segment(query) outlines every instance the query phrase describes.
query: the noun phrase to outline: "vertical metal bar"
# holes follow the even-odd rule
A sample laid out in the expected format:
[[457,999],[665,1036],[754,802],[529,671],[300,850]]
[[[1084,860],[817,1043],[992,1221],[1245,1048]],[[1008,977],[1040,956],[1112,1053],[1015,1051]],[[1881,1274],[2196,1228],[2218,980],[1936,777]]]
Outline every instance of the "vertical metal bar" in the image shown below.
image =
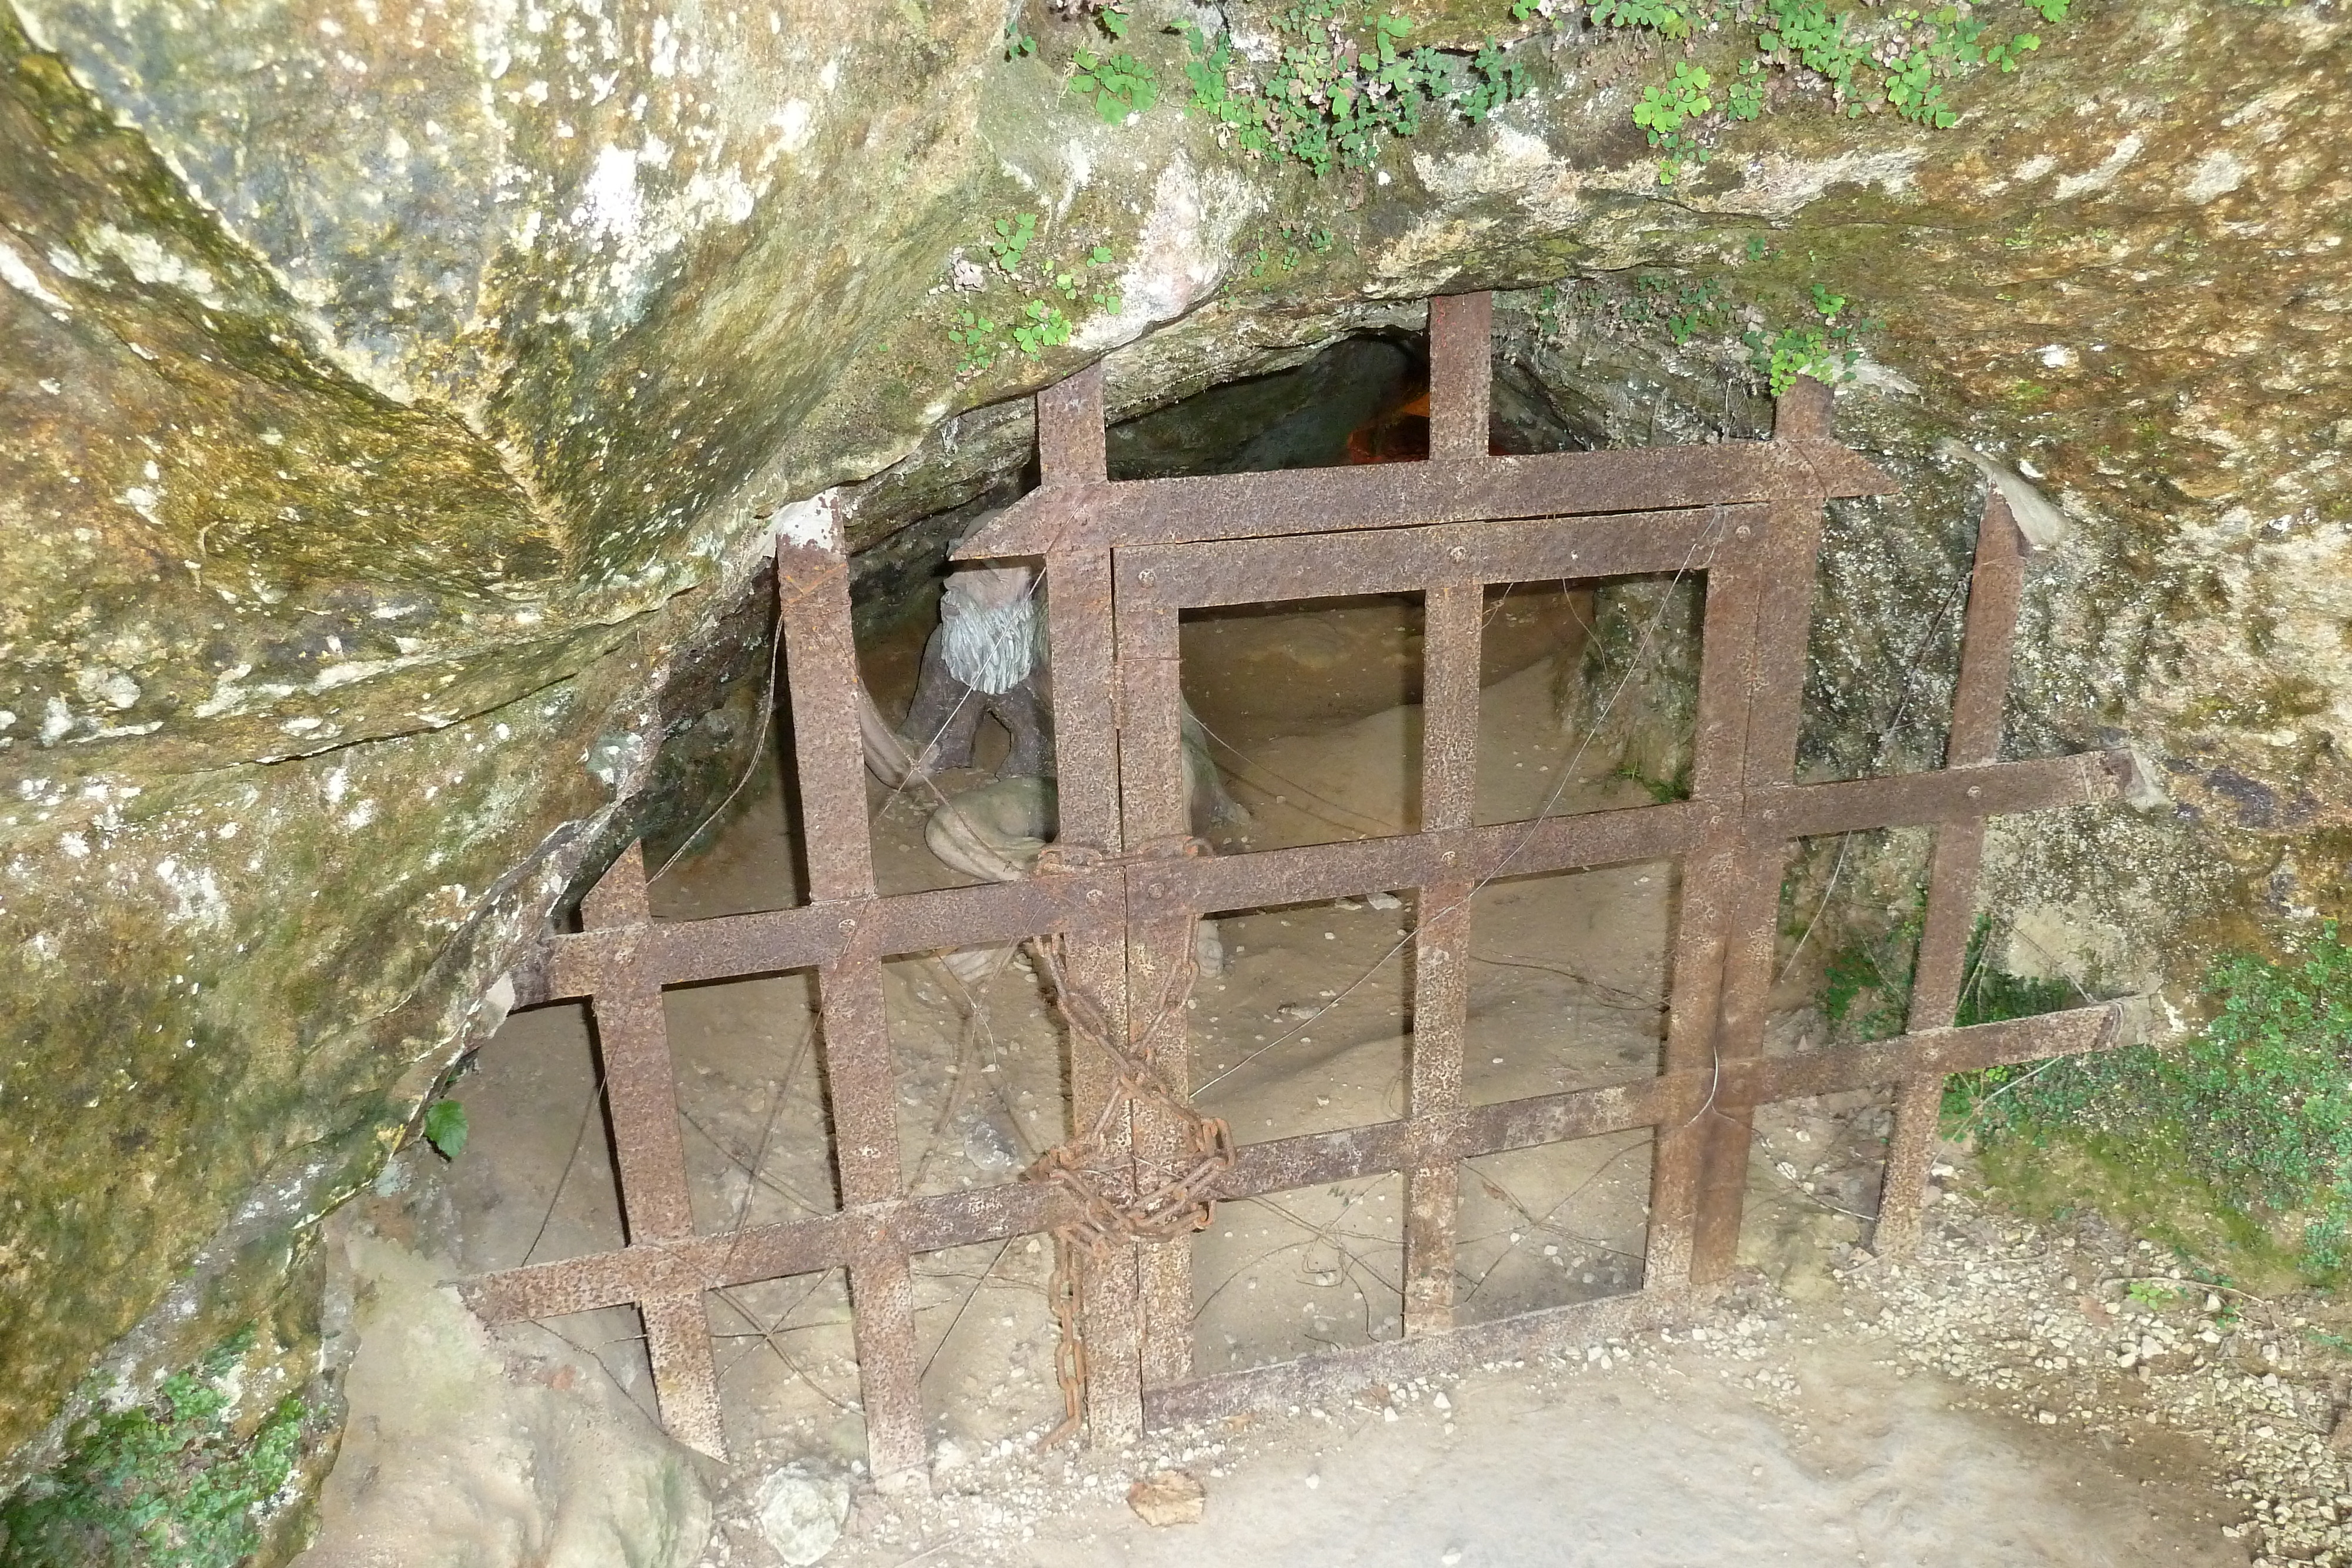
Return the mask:
[[[888,1202],[901,1196],[902,1180],[895,1103],[895,1074],[882,984],[881,954],[860,926],[865,903],[874,895],[872,849],[856,703],[858,682],[845,559],[836,549],[779,544],[777,573],[813,903],[843,904],[839,921],[847,944],[841,956],[818,969],[818,998],[823,1031],[824,1080],[833,1117],[837,1172],[844,1209]],[[920,1468],[929,1457],[914,1347],[913,1301],[908,1258],[902,1250],[877,1243],[850,1262],[847,1274],[870,1472],[879,1479]]]
[[1430,586],[1424,597],[1420,830],[1425,832],[1445,832],[1473,825],[1477,763],[1484,599],[1483,585],[1474,582],[1449,582]]
[[819,903],[870,897],[875,888],[857,700],[860,679],[852,629],[846,559],[836,549],[779,542],[776,570],[802,803],[802,840],[808,861],[812,900]]
[[[1054,550],[1045,557],[1048,626],[1054,676],[1058,842],[1117,855],[1123,852],[1113,565],[1109,550]],[[1141,1432],[1141,1315],[1137,1248],[1118,1248],[1108,1261],[1087,1261],[1080,1285],[1079,1322],[1087,1357],[1087,1427],[1090,1440],[1117,1446]],[[1037,395],[1037,423],[1042,482],[1049,488],[1101,482],[1107,471],[1103,403],[1104,367],[1100,363]],[[1097,1000],[1122,1039],[1129,1027],[1125,910],[1104,908],[1098,921],[1068,933],[1066,949],[1066,977]],[[1108,1059],[1079,1048],[1071,1061],[1073,1130],[1091,1127],[1114,1092],[1114,1077]],[[1108,1174],[1126,1163],[1125,1178],[1132,1188],[1133,1131],[1125,1118],[1105,1130],[1103,1159]]]
[[641,844],[634,844],[620,856],[582,900],[581,914],[584,929],[609,929],[650,924],[648,888]]
[[[1739,852],[1734,859],[1732,901],[1716,1049],[1721,1062],[1748,1060],[1761,1054],[1765,1004],[1771,983],[1780,885],[1786,865],[1787,845]],[[1698,1182],[1696,1222],[1693,1233],[1692,1281],[1702,1287],[1720,1282],[1735,1265],[1752,1137],[1753,1103],[1725,1076],[1701,1124],[1706,1135]]]
[[1107,435],[1104,405],[1106,361],[1099,361],[1036,395],[1036,418],[1042,486],[1054,486],[1100,482],[1107,477]]
[[[628,1246],[690,1238],[694,1226],[677,1108],[675,1075],[659,985],[644,979],[635,964],[624,964],[591,1001],[600,1046]],[[719,1458],[726,1454],[709,1327],[699,1290],[649,1296],[638,1303],[658,1406],[664,1426],[677,1440]],[[650,921],[642,848],[633,844],[583,902],[583,924],[592,929],[641,927]]]
[[[691,1236],[693,1225],[675,1095],[675,1076],[659,986],[644,982],[632,964],[598,990],[592,1002],[603,1060],[608,1113],[613,1126],[623,1207],[631,1245]],[[648,920],[642,845],[632,845],[583,902],[583,923],[594,929],[642,925]]]
[[604,1072],[606,1102],[614,1133],[620,1188],[629,1245],[678,1239],[693,1234],[693,1223],[676,1100],[675,1073],[663,1016],[663,998],[659,986],[639,982],[633,973],[617,978],[613,989],[600,989],[592,1002]]
[[[1961,767],[1998,761],[2022,581],[2021,542],[2006,499],[1990,486],[1977,541],[1946,766]],[[1907,1025],[1912,1031],[1949,1026],[1957,1015],[1985,835],[1984,820],[1977,818],[1938,825],[1931,865],[1928,904],[1919,948]],[[1940,1117],[1943,1081],[1939,1074],[1914,1074],[1898,1086],[1873,1247],[1884,1255],[1908,1254],[1918,1241],[1924,1196]]]
[[1492,293],[1480,293],[1433,298],[1430,302],[1429,330],[1431,355],[1431,456],[1433,460],[1485,458],[1489,453]]
[[2011,666],[2016,623],[2022,595],[2022,541],[2008,502],[1997,488],[1990,488],[1980,524],[1965,622],[1962,666],[1956,691],[1954,717],[1948,743],[1946,767],[1982,766],[1998,760],[2003,727],[2002,717]]
[[1056,552],[1046,557],[1046,588],[1054,693],[1059,841],[1118,854],[1122,846],[1111,559],[1106,551]]
[[[1751,658],[1742,777],[1749,790],[1791,781],[1807,666],[1807,647],[1825,499],[1814,497],[1772,504],[1758,563],[1762,580]],[[1733,856],[1729,927],[1714,1050],[1723,1062],[1761,1055],[1787,844],[1747,848]],[[1705,1130],[1692,1241],[1691,1281],[1703,1287],[1727,1276],[1736,1260],[1752,1133],[1753,1106],[1737,1092],[1717,1092],[1700,1124]],[[1775,442],[1824,442],[1830,437],[1830,388],[1802,377],[1776,407]]]
[[[1116,1447],[1129,1442],[1141,1432],[1142,1324],[1139,1248],[1127,1245],[1115,1248],[1105,1260],[1087,1260],[1079,1287],[1079,1326],[1087,1359],[1086,1426],[1089,1441]],[[1112,923],[1073,930],[1066,939],[1066,976],[1101,1003],[1110,1028],[1123,1038],[1129,1027],[1125,991],[1128,942],[1124,925]],[[1075,1042],[1071,1071],[1074,1122],[1078,1128],[1091,1126],[1112,1092],[1114,1081],[1108,1059]],[[1104,1130],[1097,1177],[1108,1187],[1123,1178],[1132,1191],[1132,1118],[1121,1117]]]
[[[1762,580],[1756,563],[1761,543],[1750,524],[1741,524],[1718,549],[1706,581],[1694,743],[1692,799],[1736,805],[1744,790],[1748,687]],[[1727,819],[1724,831],[1682,862],[1663,1070],[1671,1074],[1713,1068],[1732,904],[1740,866],[1742,842],[1736,819]],[[1675,1124],[1656,1129],[1643,1289],[1676,1291],[1690,1282],[1700,1180],[1719,1083],[1711,1072],[1707,1093]]]
[[650,1296],[638,1302],[659,1413],[665,1431],[683,1444],[722,1460],[728,1457],[714,1363],[714,1352],[702,1292],[697,1290]]
[[[1154,600],[1148,580],[1120,586],[1117,614],[1120,779],[1124,834],[1129,846],[1171,846],[1190,834],[1189,794],[1182,749],[1180,627],[1176,610]],[[1141,1307],[1139,1387],[1167,1386],[1186,1380],[1192,1373],[1192,1290],[1190,1239],[1141,1247],[1138,1262]],[[1130,920],[1128,935],[1127,978],[1131,1034],[1150,1029],[1180,968],[1192,958],[1198,911],[1167,912],[1149,860],[1131,864],[1127,878],[1154,917]],[[1137,1108],[1132,1129],[1137,1184],[1148,1189],[1171,1174],[1181,1150],[1181,1131],[1169,1116]],[[1157,1067],[1165,1088],[1180,1097],[1189,1093],[1189,1051],[1181,1012],[1160,1032]]]
[[843,957],[818,968],[818,994],[823,1027],[823,1057],[835,1134],[836,1164],[844,1209],[888,1201],[900,1195],[901,1160],[895,1105],[895,1081],[879,956],[857,936],[855,916],[844,916],[852,942]]
[[[1424,599],[1420,827],[1424,833],[1453,834],[1469,827],[1474,820],[1481,687],[1483,587],[1467,582],[1433,585]],[[1467,877],[1444,877],[1425,884],[1419,892],[1407,1111],[1410,1119],[1427,1124],[1461,1105],[1474,888]],[[1409,1335],[1443,1332],[1452,1326],[1460,1174],[1455,1161],[1409,1169],[1404,1176],[1404,1332]]]
[[851,1261],[847,1273],[862,1408],[866,1427],[869,1471],[878,1481],[921,1471],[929,1460],[929,1443],[919,1389],[919,1365],[914,1327],[914,1297],[908,1255],[887,1245]]

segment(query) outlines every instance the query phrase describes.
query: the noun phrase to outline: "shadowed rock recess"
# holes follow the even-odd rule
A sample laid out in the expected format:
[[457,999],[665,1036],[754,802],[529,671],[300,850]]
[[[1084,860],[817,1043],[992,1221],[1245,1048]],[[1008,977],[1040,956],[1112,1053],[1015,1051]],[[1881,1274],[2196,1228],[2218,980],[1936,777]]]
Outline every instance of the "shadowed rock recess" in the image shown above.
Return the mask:
[[[2262,946],[2344,903],[2352,834],[2352,26],[2336,5],[2080,0],[2056,23],[1987,0],[1979,13],[2042,35],[2019,69],[1957,78],[1948,129],[1842,110],[1793,77],[1669,185],[1631,110],[1683,62],[1730,83],[1755,28],[1702,28],[1686,46],[1497,0],[1407,3],[1416,46],[1504,48],[1523,92],[1489,116],[1439,111],[1322,176],[1185,109],[1187,42],[1166,25],[1220,14],[1139,0],[1124,45],[1158,73],[1160,100],[1114,125],[1067,78],[1100,24],[1032,1],[1009,59],[1003,0],[770,0],[732,9],[604,0],[453,5],[441,0],[12,0],[0,6],[0,1489],[55,1461],[68,1423],[258,1324],[255,1386],[302,1388],[316,1364],[316,1224],[372,1177],[443,1074],[502,1017],[500,974],[625,841],[697,817],[745,760],[736,747],[672,769],[662,744],[766,675],[766,551],[777,527],[843,526],[867,599],[884,606],[926,575],[970,506],[1020,481],[1033,432],[1025,394],[1106,356],[1115,419],[1300,364],[1351,335],[1410,340],[1431,292],[1497,288],[1497,415],[1521,440],[1581,446],[1752,435],[1769,412],[1746,333],[1868,319],[1837,401],[1837,434],[1904,481],[1901,496],[1835,508],[1819,589],[1804,755],[1819,777],[1935,763],[1958,619],[1931,617],[1967,563],[1985,478],[1962,446],[2035,485],[2064,526],[2032,563],[2007,741],[2015,755],[2129,744],[2162,790],[1997,831],[1991,890],[2124,989],[2188,994],[2216,945]],[[1283,5],[1234,0],[1221,12],[1244,57],[1276,47]],[[1033,303],[1063,313],[1034,355],[1010,341]],[[1027,213],[1035,236],[1002,264],[988,244]]]

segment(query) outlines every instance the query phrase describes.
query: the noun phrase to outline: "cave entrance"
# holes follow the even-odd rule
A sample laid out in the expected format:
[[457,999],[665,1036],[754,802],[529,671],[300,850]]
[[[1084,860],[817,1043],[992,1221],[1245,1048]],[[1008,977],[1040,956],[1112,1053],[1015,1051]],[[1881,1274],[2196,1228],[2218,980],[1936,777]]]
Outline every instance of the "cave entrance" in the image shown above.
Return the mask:
[[[1912,1238],[1945,1073],[2114,1044],[2118,1015],[2105,1006],[1952,1028],[1986,818],[2116,798],[2119,758],[1997,761],[2020,574],[2020,538],[1996,492],[1981,524],[1947,768],[1929,773],[1798,785],[1795,739],[1822,517],[1830,498],[1883,492],[1885,478],[1830,438],[1828,388],[1802,382],[1780,401],[1769,441],[1513,455],[1490,450],[1491,298],[1471,294],[1432,301],[1425,457],[1335,467],[1127,480],[1109,476],[1099,365],[1037,396],[1041,485],[961,545],[966,560],[1042,560],[1053,657],[1058,828],[1034,874],[974,885],[878,893],[846,559],[836,538],[785,538],[776,557],[808,902],[765,913],[656,922],[639,852],[623,855],[583,904],[581,931],[549,936],[526,1001],[586,1000],[600,1044],[625,1241],[603,1250],[477,1277],[467,1296],[493,1322],[635,1307],[666,1427],[709,1453],[726,1448],[710,1311],[722,1297],[772,1342],[794,1312],[836,1310],[854,1331],[855,1401],[873,1475],[906,1473],[930,1458],[931,1416],[974,1390],[933,1385],[918,1323],[921,1281],[1018,1241],[1051,1253],[1055,1413],[1097,1438],[1409,1378],[1442,1364],[1585,1343],[1669,1318],[1733,1264],[1758,1108],[1864,1088],[1898,1086],[1876,1241],[1898,1249]],[[1346,599],[1417,605],[1419,716],[1391,820],[1213,854],[1192,834],[1181,693],[1188,617]],[[1563,784],[1520,778],[1482,715],[1482,637],[1510,586],[1648,578],[1703,586],[1687,783],[1642,801],[1569,800]],[[971,1157],[1004,1179],[956,1186],[908,1154],[912,1084],[884,972],[897,956],[1028,943],[1066,1051],[1043,1158]],[[1808,834],[1932,824],[1933,872],[1906,1034],[1860,1047],[1772,1051],[1763,1024],[1790,846]],[[668,996],[750,977],[809,1026],[830,1124],[832,1205],[762,1216],[756,1159],[734,1215],[699,1213],[689,1184]],[[1619,1057],[1528,1078],[1505,1045],[1543,1030],[1544,998],[1516,1018],[1474,1009],[1470,964],[1496,930],[1523,935],[1601,910],[1650,912],[1658,952]],[[1234,951],[1296,921],[1330,945],[1332,983],[1239,1033],[1196,994],[1203,917],[1224,915]],[[1317,1058],[1327,1079],[1393,1083],[1392,1104],[1249,1085],[1251,1068],[1361,994],[1381,998],[1387,1028]],[[1306,1305],[1281,1333],[1232,1311],[1233,1260],[1269,1242],[1314,1250],[1342,1235],[1360,1244],[1300,1270]],[[1581,1257],[1549,1247],[1517,1286],[1492,1252],[1516,1219],[1602,1188]]]

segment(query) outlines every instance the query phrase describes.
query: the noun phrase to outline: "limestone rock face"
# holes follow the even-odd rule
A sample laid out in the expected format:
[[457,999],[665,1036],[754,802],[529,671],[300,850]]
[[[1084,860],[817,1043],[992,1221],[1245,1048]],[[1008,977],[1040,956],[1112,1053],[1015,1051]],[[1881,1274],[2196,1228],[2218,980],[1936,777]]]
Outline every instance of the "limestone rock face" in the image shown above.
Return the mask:
[[[2038,487],[2072,528],[2036,565],[2011,734],[2020,749],[2130,742],[2157,762],[2171,807],[2083,814],[2014,840],[2011,894],[2052,904],[2136,980],[2182,982],[2205,946],[2340,905],[2352,801],[2352,492],[2349,27],[2335,5],[2081,0],[2020,70],[1957,86],[1958,125],[1937,131],[1789,91],[1668,188],[1629,110],[1672,62],[1632,37],[1512,21],[1502,0],[1423,5],[1423,39],[1510,42],[1533,90],[1480,124],[1440,114],[1361,170],[1317,178],[1186,117],[1176,7],[1140,4],[1128,47],[1158,69],[1163,102],[1112,126],[1065,78],[1090,24],[1025,7],[1039,52],[1006,58],[1003,4],[807,0],[684,10],[635,1],[12,0],[0,12],[0,1486],[46,1460],[64,1414],[152,1377],[277,1302],[321,1214],[366,1176],[457,1053],[497,1021],[493,984],[550,909],[642,830],[661,739],[709,705],[715,647],[735,663],[758,559],[777,527],[871,543],[970,501],[1024,460],[1028,392],[1106,354],[1122,417],[1226,380],[1294,366],[1352,330],[1413,330],[1432,290],[1517,288],[1514,385],[1591,439],[1697,439],[1755,413],[1736,314],[1694,336],[1642,307],[1624,277],[1594,294],[1545,287],[1640,268],[1716,280],[1777,327],[1821,285],[1884,322],[1840,404],[1840,434],[1914,482],[1903,498],[1840,512],[1825,564],[1808,757],[1822,770],[1929,761],[1933,727],[1881,747],[1922,618],[1960,562],[1983,479],[1938,446],[1955,438]],[[1045,296],[1048,267],[1076,267],[1066,339],[973,368],[960,311],[1006,324]],[[1037,225],[1016,281],[988,247],[1024,212]],[[1278,5],[1225,7],[1244,49],[1265,48]],[[1734,41],[1694,46],[1728,80]]]

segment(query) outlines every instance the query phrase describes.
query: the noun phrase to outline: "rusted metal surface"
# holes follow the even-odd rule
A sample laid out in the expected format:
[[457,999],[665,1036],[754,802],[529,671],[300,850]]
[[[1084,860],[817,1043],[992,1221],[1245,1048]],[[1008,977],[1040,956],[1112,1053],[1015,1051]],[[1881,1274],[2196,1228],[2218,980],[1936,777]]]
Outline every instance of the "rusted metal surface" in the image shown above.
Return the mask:
[[1492,294],[1481,293],[1433,298],[1429,304],[1429,340],[1431,353],[1430,458],[1442,463],[1488,456],[1491,401]]
[[[1417,1129],[1435,1127],[1461,1106],[1474,883],[1459,863],[1462,840],[1475,812],[1484,592],[1476,582],[1434,583],[1425,594],[1420,831],[1437,849],[1437,865],[1419,882],[1406,1101],[1407,1118]],[[1448,1157],[1417,1164],[1404,1172],[1402,1330],[1409,1336],[1443,1332],[1453,1325],[1460,1164]],[[1447,407],[1449,391],[1460,401],[1452,435],[1434,426],[1433,451],[1460,456],[1474,435],[1482,452],[1486,439],[1486,312],[1440,308],[1448,302],[1433,301],[1433,338],[1444,348],[1448,328],[1457,336],[1475,331],[1477,353],[1455,352],[1433,365],[1434,410]],[[1465,385],[1475,377],[1480,394],[1471,399]]]
[[[2022,577],[2021,540],[2007,502],[1997,488],[1990,488],[1979,527],[1963,634],[1963,653],[1946,756],[1948,768],[1969,768],[1994,763],[1998,758]],[[1936,831],[1927,904],[1906,1026],[1914,1032],[1952,1024],[1961,996],[1967,944],[1975,917],[1975,894],[1985,835],[1985,814],[1948,815]],[[1900,1255],[1916,1248],[1921,1202],[1931,1163],[1942,1095],[1942,1077],[1920,1071],[1905,1077],[1897,1091],[1895,1128],[1887,1154],[1875,1239],[1883,1250]]]
[[[1033,881],[886,897],[875,894],[844,557],[835,549],[781,548],[778,576],[813,898],[805,907],[693,922],[653,923],[634,850],[584,902],[583,932],[551,936],[533,972],[535,999],[587,997],[601,1037],[629,1233],[622,1249],[491,1274],[464,1287],[476,1312],[499,1322],[634,1303],[643,1314],[664,1423],[688,1443],[722,1452],[706,1291],[845,1269],[874,1474],[921,1466],[928,1427],[915,1357],[910,1261],[922,1252],[1035,1233],[1063,1239],[1055,1307],[1069,1410],[1096,1440],[1121,1441],[1149,1425],[1228,1414],[1671,1320],[1735,1255],[1755,1107],[1790,1097],[1895,1084],[1901,1099],[1878,1241],[1897,1249],[1915,1234],[1936,1096],[1944,1073],[2116,1044],[2121,1016],[2108,1006],[1954,1029],[1985,818],[2116,799],[2126,771],[2113,755],[1999,762],[2000,718],[2021,573],[2017,531],[1996,496],[1981,528],[1946,768],[1817,785],[1794,782],[1795,747],[1822,514],[1829,499],[1891,489],[1882,475],[1831,440],[1829,390],[1806,382],[1781,402],[1771,442],[1510,458],[1488,456],[1490,301],[1475,295],[1433,302],[1432,456],[1427,462],[1125,484],[1107,479],[1100,366],[1039,395],[1040,486],[958,553],[1043,555],[1055,685],[1060,836]],[[1426,611],[1421,821],[1395,837],[1202,859],[1188,851],[1177,616],[1186,607],[1367,592],[1420,592]],[[1638,573],[1702,580],[1706,599],[1690,800],[1474,827],[1481,613],[1488,584]],[[1417,900],[1406,1102],[1401,1120],[1238,1146],[1191,1107],[1182,1003],[1198,917],[1223,911],[1409,889]],[[1471,895],[1491,877],[1665,859],[1681,868],[1664,1049],[1654,1077],[1474,1107],[1462,1103]],[[1072,1035],[1069,1139],[1023,1182],[913,1197],[902,1183],[880,964],[892,954],[1035,939]],[[684,1183],[662,988],[790,969],[816,971],[842,1208],[833,1214],[696,1236]],[[1211,1204],[1396,1173],[1405,1179],[1403,1338],[1244,1372],[1193,1375],[1189,1229]],[[1782,867],[1797,837],[1906,824],[1935,825],[1937,852],[1909,1032],[1891,1041],[1770,1058],[1762,1048]],[[1649,1129],[1654,1177],[1643,1280],[1638,1291],[1512,1318],[1457,1325],[1453,1298],[1461,1161],[1493,1153]]]
[[1499,519],[1579,516],[1832,495],[1883,494],[1892,484],[1855,455],[1826,444],[1727,443],[1688,447],[1601,450],[1211,476],[1102,483],[1034,491],[958,549],[959,559],[1041,555],[1054,549],[1119,548]]
[[[1339,533],[1313,536],[1145,547],[1118,551],[1123,582],[1137,585],[1139,598],[1187,607],[1366,593],[1414,592],[1445,581],[1468,584],[1701,571],[1728,532],[1761,522],[1765,508],[1742,506]],[[1393,465],[1362,472],[1388,473],[1411,465]]]

